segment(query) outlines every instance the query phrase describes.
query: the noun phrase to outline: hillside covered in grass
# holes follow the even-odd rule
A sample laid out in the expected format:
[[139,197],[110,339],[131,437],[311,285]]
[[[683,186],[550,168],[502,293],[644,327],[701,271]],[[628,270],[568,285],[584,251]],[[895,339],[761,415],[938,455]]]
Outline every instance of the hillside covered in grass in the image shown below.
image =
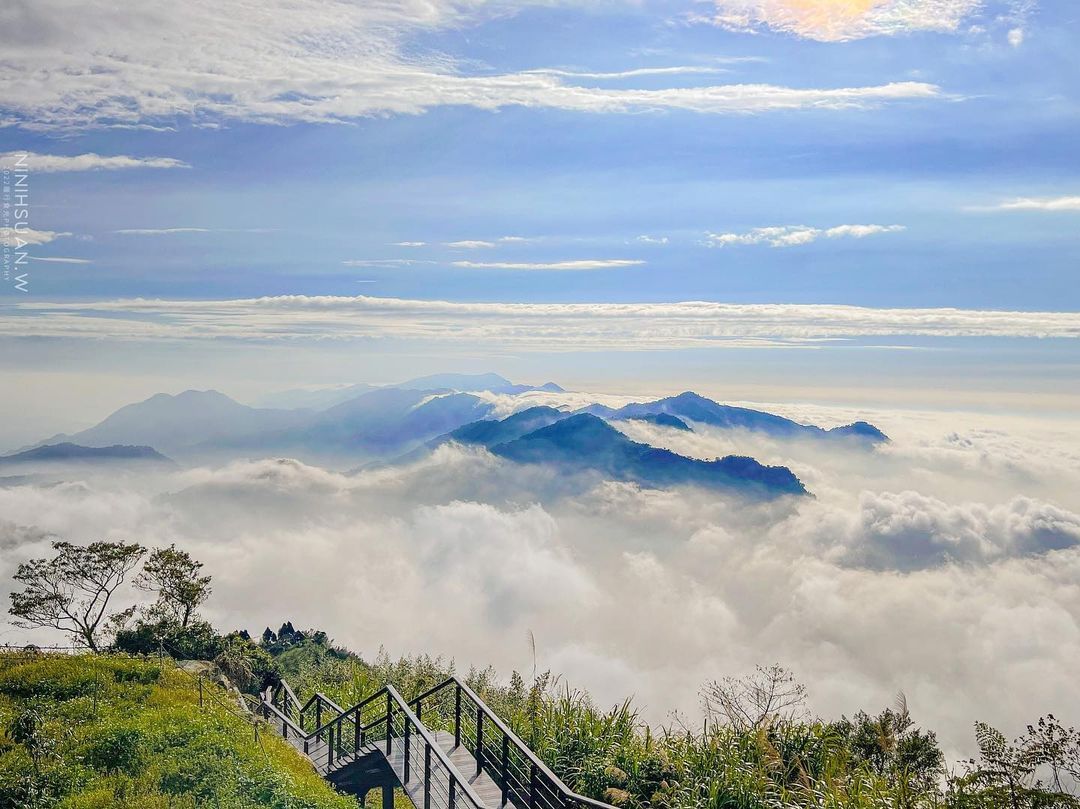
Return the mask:
[[355,800],[336,794],[294,750],[271,732],[258,733],[232,696],[218,685],[205,681],[201,703],[198,680],[168,660],[139,660],[124,656],[19,654],[0,653],[0,809],[37,809],[48,806],[69,809],[181,809],[188,807],[311,809],[355,809]]

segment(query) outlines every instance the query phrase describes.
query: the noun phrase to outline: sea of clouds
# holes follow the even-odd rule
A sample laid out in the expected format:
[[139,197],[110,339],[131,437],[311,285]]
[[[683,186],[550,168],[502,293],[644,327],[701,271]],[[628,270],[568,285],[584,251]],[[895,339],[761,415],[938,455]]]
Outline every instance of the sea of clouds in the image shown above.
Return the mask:
[[[972,723],[984,719],[1012,735],[1047,711],[1075,722],[1080,708],[1080,432],[1075,421],[952,413],[844,411],[826,408],[769,408],[825,426],[866,417],[894,437],[892,444],[874,450],[812,440],[791,441],[700,426],[692,434],[635,422],[620,425],[631,437],[702,458],[737,452],[792,467],[815,497],[760,503],[698,490],[661,491],[507,463],[482,450],[449,445],[410,465],[374,468],[351,476],[285,459],[253,460],[146,476],[85,473],[61,482],[0,487],[0,596],[5,598],[18,562],[48,553],[49,540],[125,539],[156,545],[174,542],[205,562],[215,588],[205,613],[218,627],[259,630],[285,621],[325,629],[338,642],[370,656],[382,645],[392,653],[426,652],[454,657],[460,669],[491,663],[504,673],[534,669],[528,634],[536,636],[537,665],[591,691],[601,704],[633,695],[649,721],[667,723],[676,709],[688,723],[699,718],[697,691],[703,682],[778,661],[808,685],[813,710],[824,717],[883,708],[903,689],[917,720],[937,731],[952,757],[973,753]],[[4,626],[0,642],[23,642],[29,635]]]

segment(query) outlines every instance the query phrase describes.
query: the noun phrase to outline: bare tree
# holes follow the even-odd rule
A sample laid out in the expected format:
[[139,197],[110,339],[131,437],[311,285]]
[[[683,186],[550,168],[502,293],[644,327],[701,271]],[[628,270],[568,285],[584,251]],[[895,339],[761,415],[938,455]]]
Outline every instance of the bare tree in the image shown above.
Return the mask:
[[791,720],[806,714],[806,688],[796,680],[792,672],[778,665],[758,666],[753,674],[740,678],[727,677],[707,683],[700,692],[705,715],[712,721],[723,722],[744,731],[769,725],[778,720]]
[[137,588],[158,594],[157,610],[180,622],[181,627],[186,628],[195,611],[211,595],[210,576],[199,576],[203,563],[194,560],[187,552],[176,549],[175,544],[168,547],[156,549],[151,552],[142,571],[134,583]]
[[92,651],[99,651],[99,633],[119,616],[132,614],[129,609],[111,617],[107,613],[110,599],[146,551],[141,545],[101,541],[83,547],[60,541],[51,544],[56,554],[52,559],[34,559],[19,565],[13,578],[24,586],[23,591],[11,593],[10,614],[16,617],[14,625],[26,628],[47,627],[69,633]]

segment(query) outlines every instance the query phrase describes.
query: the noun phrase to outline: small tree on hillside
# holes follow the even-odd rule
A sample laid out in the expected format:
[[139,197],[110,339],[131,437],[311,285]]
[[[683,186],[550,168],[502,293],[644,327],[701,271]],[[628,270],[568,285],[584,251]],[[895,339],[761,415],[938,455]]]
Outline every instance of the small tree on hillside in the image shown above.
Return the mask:
[[142,545],[102,541],[83,546],[57,541],[52,546],[56,554],[52,559],[34,559],[19,565],[14,577],[25,589],[10,594],[11,604],[9,611],[16,619],[13,624],[25,628],[47,627],[69,633],[92,651],[99,651],[99,635],[111,624],[132,613],[130,609],[111,616],[108,612],[110,599],[145,553]]
[[203,563],[193,559],[187,552],[176,549],[175,544],[168,547],[156,549],[151,552],[142,571],[133,584],[140,590],[158,593],[158,600],[153,609],[163,616],[173,618],[180,623],[181,628],[186,629],[196,610],[211,595],[210,576],[200,576]]
[[805,714],[807,694],[805,686],[798,682],[790,670],[778,665],[767,666],[757,666],[754,674],[741,678],[726,677],[722,680],[709,682],[701,690],[702,704],[706,715],[710,720],[723,722],[743,731],[766,726],[778,720],[791,720]]

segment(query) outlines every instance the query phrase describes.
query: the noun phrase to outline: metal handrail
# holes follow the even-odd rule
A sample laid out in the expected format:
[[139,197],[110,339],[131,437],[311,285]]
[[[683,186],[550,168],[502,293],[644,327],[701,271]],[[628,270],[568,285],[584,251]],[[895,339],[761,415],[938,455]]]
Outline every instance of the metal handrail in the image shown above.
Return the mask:
[[[424,700],[452,685],[461,690],[484,715],[534,767],[548,779],[565,800],[581,803],[599,809],[614,809],[610,805],[588,797],[574,791],[561,780],[486,704],[468,685],[455,676],[451,676],[446,680],[431,688],[412,700],[411,704],[419,705]],[[460,723],[460,715],[455,719]]]
[[[485,809],[486,805],[473,788],[467,778],[463,776],[428,730],[393,686],[388,684],[349,709],[343,710],[333,701],[317,692],[302,709],[307,709],[313,702],[324,701],[338,712],[338,716],[307,733],[264,696],[261,704],[265,712],[272,711],[286,723],[303,743],[306,752],[308,743],[313,739],[321,739],[324,734],[328,735],[328,763],[332,762],[334,739],[333,726],[338,725],[337,737],[340,743],[341,725],[349,715],[356,715],[355,723],[360,724],[360,710],[380,698],[387,698],[387,714],[366,725],[359,725],[359,730],[363,731],[386,722],[388,752],[393,730],[391,719],[391,703],[395,703],[406,720],[423,739],[426,746],[447,772],[454,790],[461,792],[477,809]],[[298,702],[292,690],[282,681],[288,696]],[[406,773],[409,765],[407,756],[402,760]],[[408,747],[406,736],[406,752]]]

